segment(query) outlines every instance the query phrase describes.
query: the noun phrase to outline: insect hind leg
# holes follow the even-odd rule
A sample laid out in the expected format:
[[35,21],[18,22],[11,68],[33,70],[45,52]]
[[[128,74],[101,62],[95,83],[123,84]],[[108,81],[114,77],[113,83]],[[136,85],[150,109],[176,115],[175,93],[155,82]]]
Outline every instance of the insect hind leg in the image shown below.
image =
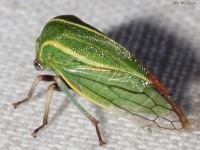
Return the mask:
[[101,135],[98,124],[99,124],[99,121],[94,118],[91,114],[86,111],[70,93],[67,87],[66,88],[66,83],[59,77],[55,77],[55,80],[58,85],[60,89],[61,90],[67,95],[69,99],[83,114],[84,115],[90,120],[95,127],[97,135],[99,140],[99,144],[102,145],[106,144],[105,143],[102,138]]

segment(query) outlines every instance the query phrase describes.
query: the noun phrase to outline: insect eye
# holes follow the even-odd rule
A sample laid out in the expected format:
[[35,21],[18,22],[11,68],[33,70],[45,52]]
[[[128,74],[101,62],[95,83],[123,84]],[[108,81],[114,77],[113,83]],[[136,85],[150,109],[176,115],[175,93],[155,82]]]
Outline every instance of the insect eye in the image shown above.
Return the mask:
[[42,64],[36,59],[34,61],[34,66],[36,70],[40,71],[44,70],[44,68]]

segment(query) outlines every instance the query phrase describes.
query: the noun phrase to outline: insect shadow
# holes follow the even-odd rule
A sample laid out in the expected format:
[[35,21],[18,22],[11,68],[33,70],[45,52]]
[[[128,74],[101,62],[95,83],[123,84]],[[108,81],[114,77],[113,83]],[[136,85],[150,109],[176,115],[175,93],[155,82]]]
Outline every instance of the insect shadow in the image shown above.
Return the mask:
[[191,99],[188,100],[186,88],[188,84],[193,78],[197,71],[197,66],[200,66],[200,63],[195,56],[195,49],[191,47],[190,42],[183,38],[175,35],[177,33],[170,33],[168,28],[157,25],[160,24],[146,20],[139,20],[137,21],[131,21],[128,23],[115,28],[107,33],[108,36],[122,45],[134,55],[136,59],[137,59],[164,84],[179,104],[184,110],[186,114],[190,113],[192,105]]

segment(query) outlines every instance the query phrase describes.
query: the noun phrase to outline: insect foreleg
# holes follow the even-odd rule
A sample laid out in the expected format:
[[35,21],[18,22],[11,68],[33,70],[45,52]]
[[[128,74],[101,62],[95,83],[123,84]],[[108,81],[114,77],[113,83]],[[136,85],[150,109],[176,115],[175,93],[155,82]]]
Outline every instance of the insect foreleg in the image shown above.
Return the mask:
[[38,85],[39,81],[45,81],[49,82],[50,81],[54,81],[54,76],[50,75],[41,75],[37,76],[33,83],[29,92],[27,96],[27,97],[20,101],[13,103],[14,108],[15,108],[20,104],[29,100],[29,98],[30,100],[32,96],[34,91],[35,91],[36,86]]

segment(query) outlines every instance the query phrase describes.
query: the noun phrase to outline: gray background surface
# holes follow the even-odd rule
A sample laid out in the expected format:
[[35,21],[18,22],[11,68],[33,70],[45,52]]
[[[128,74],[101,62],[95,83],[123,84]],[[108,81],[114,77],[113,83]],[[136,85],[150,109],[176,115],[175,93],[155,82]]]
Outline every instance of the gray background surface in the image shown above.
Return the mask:
[[[181,4],[182,1],[174,1],[180,3],[175,5],[173,1],[169,0],[118,0],[109,0],[105,1],[99,0],[94,1],[90,0],[64,0],[57,1],[49,0],[31,0],[27,1],[9,0],[0,0],[0,7],[0,81],[0,149],[5,150],[27,150],[44,149],[42,150],[57,149],[174,149],[178,150],[187,149],[200,149],[200,126],[199,122],[200,116],[200,30],[200,3],[196,0],[188,1],[196,4]],[[52,101],[49,124],[38,135],[37,139],[31,138],[32,131],[42,123],[45,98],[45,94],[47,90],[48,83],[41,83],[38,87],[31,101],[14,110],[11,104],[16,101],[25,97],[33,81],[38,74],[45,74],[48,72],[36,72],[33,66],[33,62],[35,55],[35,41],[47,21],[56,16],[64,14],[74,14],[86,22],[96,27],[127,48],[140,61],[162,81],[174,96],[182,107],[193,125],[193,130],[188,132],[180,131],[170,131],[161,129],[147,128],[116,116],[92,104],[77,94],[72,91],[72,93],[86,109],[100,121],[100,126],[103,136],[107,143],[103,148],[98,146],[98,142],[94,128],[91,124],[72,104],[68,102],[64,94],[56,92]]]

